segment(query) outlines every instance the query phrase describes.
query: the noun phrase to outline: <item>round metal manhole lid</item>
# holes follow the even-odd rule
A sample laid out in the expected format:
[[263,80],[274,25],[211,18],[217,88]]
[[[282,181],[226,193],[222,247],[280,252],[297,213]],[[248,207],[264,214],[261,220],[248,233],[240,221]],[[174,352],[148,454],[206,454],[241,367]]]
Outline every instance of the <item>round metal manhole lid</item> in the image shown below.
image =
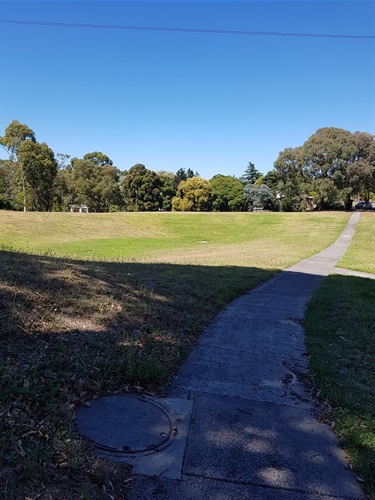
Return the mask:
[[157,404],[148,398],[129,395],[122,396],[109,396],[90,402],[90,407],[78,408],[76,416],[76,422],[79,432],[95,443],[98,448],[110,451],[126,453],[139,453],[156,449],[160,447],[170,439],[172,432],[172,423],[167,413],[161,405]]

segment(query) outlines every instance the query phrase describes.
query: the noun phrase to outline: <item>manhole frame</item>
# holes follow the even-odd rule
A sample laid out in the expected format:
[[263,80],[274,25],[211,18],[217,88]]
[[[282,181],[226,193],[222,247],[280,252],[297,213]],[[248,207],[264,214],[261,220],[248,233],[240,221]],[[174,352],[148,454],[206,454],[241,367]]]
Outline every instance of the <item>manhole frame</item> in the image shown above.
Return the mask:
[[175,435],[177,434],[176,425],[172,420],[171,416],[163,404],[153,398],[146,395],[132,394],[117,394],[115,395],[106,395],[93,401],[96,401],[106,398],[106,399],[115,398],[130,398],[135,399],[141,402],[150,404],[160,410],[167,420],[167,429],[166,436],[155,444],[150,444],[143,449],[136,450],[128,449],[120,449],[116,447],[108,446],[95,440],[80,430],[76,420],[76,428],[79,434],[89,441],[94,445],[97,454],[108,456],[108,458],[113,458],[145,456],[151,454],[156,453],[161,451],[170,445]]

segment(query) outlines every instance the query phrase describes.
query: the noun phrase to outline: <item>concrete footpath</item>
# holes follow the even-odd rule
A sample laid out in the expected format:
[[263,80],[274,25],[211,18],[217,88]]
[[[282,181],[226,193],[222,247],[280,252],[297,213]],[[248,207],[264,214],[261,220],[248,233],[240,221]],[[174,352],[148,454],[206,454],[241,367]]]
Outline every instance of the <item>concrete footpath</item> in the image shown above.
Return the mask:
[[192,401],[192,412],[182,464],[180,481],[161,475],[153,477],[138,475],[130,495],[131,499],[264,499],[283,499],[292,500],[336,498],[347,499],[364,499],[364,494],[349,467],[330,427],[317,420],[314,402],[304,384],[309,369],[302,324],[305,308],[314,291],[325,277],[334,271],[336,264],[345,252],[354,233],[360,214],[354,212],[344,232],[334,244],[322,252],[293,266],[230,304],[216,319],[207,330],[168,390],[168,398]]

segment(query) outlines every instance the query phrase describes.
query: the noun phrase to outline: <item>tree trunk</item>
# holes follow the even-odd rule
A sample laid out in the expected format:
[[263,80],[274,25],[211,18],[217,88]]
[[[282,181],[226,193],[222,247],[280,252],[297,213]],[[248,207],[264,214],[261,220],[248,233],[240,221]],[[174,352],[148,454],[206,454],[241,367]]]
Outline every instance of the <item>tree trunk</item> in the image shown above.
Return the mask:
[[23,196],[24,204],[23,211],[25,212],[27,211],[26,202],[26,195],[25,180],[24,173],[22,170],[22,182]]

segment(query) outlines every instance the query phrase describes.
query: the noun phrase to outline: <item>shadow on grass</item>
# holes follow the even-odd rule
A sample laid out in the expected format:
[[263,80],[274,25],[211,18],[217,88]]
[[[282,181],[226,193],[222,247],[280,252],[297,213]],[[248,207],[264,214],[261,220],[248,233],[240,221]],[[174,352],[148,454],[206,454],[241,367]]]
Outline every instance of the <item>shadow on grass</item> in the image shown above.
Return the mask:
[[332,417],[335,422],[335,428],[345,449],[349,451],[351,460],[358,476],[364,483],[367,493],[375,499],[375,348],[375,280],[350,276],[332,275],[327,277],[314,295],[307,308],[305,325],[307,346],[310,353],[310,365],[322,394],[332,407]]
[[[93,459],[90,446],[75,434],[72,423],[75,409],[90,400],[105,394],[127,392],[145,392],[163,395],[164,389],[207,325],[228,302],[273,276],[277,271],[233,266],[225,267],[161,264],[90,262],[31,255],[0,251],[1,278],[0,287],[0,377],[2,381],[0,392],[0,429],[2,436],[0,447],[1,481],[8,498],[19,498],[25,492],[38,494],[42,486],[63,481],[70,489],[64,497],[82,498],[82,487],[89,488],[88,498],[98,498],[90,481],[87,487],[87,472]],[[318,354],[332,355],[330,343],[324,333],[327,322],[333,324],[333,309],[325,310],[334,300],[338,318],[342,311],[344,291],[358,278],[339,277],[347,281],[338,294],[337,283],[327,279],[328,289],[319,289],[315,297],[323,296],[317,307],[323,314],[312,316],[323,332]],[[10,471],[8,477],[3,474],[4,470]],[[259,423],[265,417],[260,412]],[[351,349],[347,344],[343,352]]]
[[10,468],[25,480],[47,483],[56,480],[62,463],[64,472],[75,475],[87,466],[87,446],[74,436],[72,420],[76,407],[91,399],[107,393],[126,392],[145,392],[162,394],[165,386],[195,344],[200,334],[221,308],[231,300],[274,275],[277,271],[232,266],[222,267],[160,264],[89,262],[3,251],[0,255],[0,377],[2,381],[0,392],[1,467]]
[[[119,349],[122,358],[128,351],[143,353],[155,351],[158,376],[135,375],[131,370],[127,372],[131,379],[126,380],[126,369],[123,365],[114,371],[118,374],[120,368],[125,382],[164,384],[173,369],[170,350],[178,350],[177,358],[183,357],[207,324],[226,303],[274,275],[276,271],[232,266],[228,267],[216,267],[185,265],[95,262],[77,261],[9,252],[0,252],[2,281],[0,289],[1,323],[1,336],[2,348],[8,351],[15,342],[17,356],[23,357],[18,347],[20,342],[27,352],[36,342],[42,351],[49,350],[51,341],[56,342],[69,351],[69,360],[73,362],[74,349],[78,349],[81,368],[87,363],[92,367],[102,360],[105,350]],[[106,374],[107,367],[100,371],[100,377]],[[73,349],[68,349],[73,342]]]

